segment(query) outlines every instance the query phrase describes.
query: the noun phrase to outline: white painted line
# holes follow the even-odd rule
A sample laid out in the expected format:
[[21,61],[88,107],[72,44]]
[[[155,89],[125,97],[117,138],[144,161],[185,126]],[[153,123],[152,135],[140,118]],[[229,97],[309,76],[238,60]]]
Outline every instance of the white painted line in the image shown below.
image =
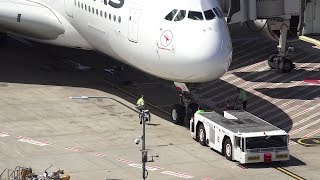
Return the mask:
[[8,133],[2,132],[0,130],[0,137],[6,137],[10,136]]
[[295,123],[294,123],[292,127],[294,127],[307,121],[315,117],[320,115],[320,112],[317,113],[312,115],[299,121]]
[[289,134],[290,136],[295,134],[307,128],[316,124],[320,122],[320,119],[319,119],[315,121],[313,121],[313,122],[306,125],[300,128],[296,129],[293,131],[289,132]]
[[[146,166],[146,170],[153,171],[155,171],[163,169],[164,168],[160,168],[152,166]],[[128,165],[128,166],[142,169],[142,165],[141,164],[131,163],[129,164]]]
[[314,135],[319,133],[320,131],[320,129],[318,129],[310,133],[308,133],[308,134],[303,136],[302,138],[306,138]]
[[29,138],[22,138],[18,139],[18,141],[27,143],[39,146],[48,146],[49,144],[38,141],[33,140]]
[[2,134],[1,132],[0,137],[7,137],[11,135],[6,134]]
[[65,147],[66,150],[77,152],[81,152],[81,150],[76,148],[69,147]]
[[[282,115],[283,115],[283,113],[287,114],[292,111],[303,106],[308,104],[312,102],[310,101],[304,101],[306,102],[301,103],[303,104],[297,105],[289,109],[285,110],[283,110],[283,112],[278,113],[273,116],[272,115],[269,119],[268,117],[268,121],[270,121]],[[278,126],[286,122],[290,119],[293,119],[293,117],[289,118],[287,118],[277,122],[278,123],[273,124],[276,126]]]
[[[314,131],[303,136],[302,138],[307,138],[312,136],[320,132],[320,129],[318,129]],[[290,140],[289,145],[294,145],[299,144],[293,141],[291,141]]]
[[165,174],[177,177],[189,179],[194,177],[188,174],[176,172],[170,171],[164,171],[160,173]]
[[291,140],[290,140],[288,144],[290,145],[294,145],[297,144],[297,143]]
[[[320,104],[318,104],[318,105],[310,107],[311,108],[305,109],[306,110],[299,112],[301,113],[294,114],[296,115],[291,116],[291,118],[287,118],[282,120],[275,124],[275,126],[279,126],[284,123],[288,121],[290,121],[290,119],[293,119],[312,110],[313,110],[319,106],[320,106]],[[289,130],[287,129],[291,127],[287,127],[283,129]],[[311,116],[313,116],[312,114]]]

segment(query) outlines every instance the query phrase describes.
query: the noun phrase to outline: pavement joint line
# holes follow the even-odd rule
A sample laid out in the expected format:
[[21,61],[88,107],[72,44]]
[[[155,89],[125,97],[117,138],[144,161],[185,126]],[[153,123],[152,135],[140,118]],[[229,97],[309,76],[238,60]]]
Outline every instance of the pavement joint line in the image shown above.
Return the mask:
[[298,180],[306,180],[306,179],[301,177],[294,173],[289,171],[290,170],[285,169],[281,167],[279,167],[275,165],[271,165],[272,167],[284,173],[285,174],[286,174],[292,177],[293,178],[297,179]]

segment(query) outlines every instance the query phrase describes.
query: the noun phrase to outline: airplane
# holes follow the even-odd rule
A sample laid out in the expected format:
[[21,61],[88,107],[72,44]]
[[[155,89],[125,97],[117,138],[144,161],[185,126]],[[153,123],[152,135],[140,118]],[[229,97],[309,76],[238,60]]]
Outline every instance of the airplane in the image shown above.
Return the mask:
[[[187,89],[186,83],[199,83],[212,81],[217,79],[226,73],[231,63],[233,50],[229,30],[218,0],[112,0],[0,0],[0,40],[4,41],[7,34],[42,43],[73,48],[98,51],[126,64],[145,72],[163,79],[176,82],[178,89]],[[173,106],[172,113],[172,118],[175,123],[181,124],[189,109],[196,112],[197,103],[190,104],[190,90],[180,92],[181,103]]]

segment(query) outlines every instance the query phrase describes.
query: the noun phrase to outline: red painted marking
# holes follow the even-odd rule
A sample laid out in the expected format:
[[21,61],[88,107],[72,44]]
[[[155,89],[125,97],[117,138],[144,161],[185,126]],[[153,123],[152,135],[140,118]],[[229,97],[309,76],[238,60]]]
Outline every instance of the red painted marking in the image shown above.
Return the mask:
[[91,153],[91,155],[98,157],[106,157],[108,155],[97,153]]
[[316,130],[302,137],[303,138],[309,137],[316,134],[320,132],[320,129]]
[[314,84],[320,84],[320,80],[304,80],[304,82]]
[[118,159],[118,161],[123,162],[128,164],[133,163],[135,163],[133,161],[122,159]]
[[[318,129],[314,131],[303,136],[302,138],[307,138],[320,132],[320,129]],[[298,144],[296,142],[292,141],[290,141],[289,144],[290,145]]]
[[203,180],[214,180],[208,177],[204,178],[201,179]]
[[65,147],[66,150],[68,150],[76,152],[81,152],[81,150],[76,148],[69,147]]

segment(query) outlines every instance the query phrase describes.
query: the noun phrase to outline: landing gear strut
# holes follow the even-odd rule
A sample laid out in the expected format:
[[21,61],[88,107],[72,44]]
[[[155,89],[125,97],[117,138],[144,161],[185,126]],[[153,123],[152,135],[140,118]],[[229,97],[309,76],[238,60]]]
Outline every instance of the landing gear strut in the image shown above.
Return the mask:
[[282,25],[281,25],[279,42],[278,49],[279,53],[277,54],[272,54],[268,59],[268,64],[272,70],[273,69],[277,70],[277,72],[286,73],[292,71],[295,67],[295,66],[292,62],[289,57],[293,52],[294,51],[293,47],[289,47],[287,51],[286,50],[287,33],[290,25],[290,20],[284,20]]
[[182,125],[184,123],[185,119],[190,119],[198,109],[198,104],[194,102],[194,101],[190,92],[186,85],[183,83],[176,83],[177,82],[174,83],[177,89],[179,90],[180,104],[177,104],[173,105],[171,112],[171,117],[172,121],[176,124]]

